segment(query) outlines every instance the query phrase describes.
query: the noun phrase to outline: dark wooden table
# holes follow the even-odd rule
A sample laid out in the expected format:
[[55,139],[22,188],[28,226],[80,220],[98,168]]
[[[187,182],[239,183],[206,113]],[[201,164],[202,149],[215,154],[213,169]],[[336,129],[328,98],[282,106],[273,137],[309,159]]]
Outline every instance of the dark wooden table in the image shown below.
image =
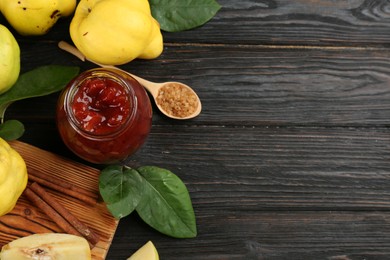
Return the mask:
[[[129,160],[128,165],[154,165],[169,169],[178,175],[188,187],[197,218],[198,236],[193,239],[174,239],[158,233],[142,222],[135,213],[121,220],[107,259],[123,260],[150,239],[154,242],[163,260],[202,259],[222,260],[227,259],[390,259],[390,0],[218,0],[223,7],[214,19],[201,28],[179,33],[164,33],[165,49],[158,59],[150,61],[137,60],[121,67],[153,81],[179,80],[193,86],[204,103],[202,114],[191,121],[176,121],[167,119],[154,108],[153,127],[149,139],[140,151]],[[80,160],[65,148],[58,136],[54,121],[57,93],[49,96],[16,102],[8,110],[5,117],[20,120],[26,125],[26,133],[20,140],[73,159]],[[76,65],[85,70],[95,66],[80,61],[56,48],[59,40],[69,40],[68,27],[70,19],[63,19],[48,35],[33,38],[19,37],[22,54],[22,71],[49,64]]]

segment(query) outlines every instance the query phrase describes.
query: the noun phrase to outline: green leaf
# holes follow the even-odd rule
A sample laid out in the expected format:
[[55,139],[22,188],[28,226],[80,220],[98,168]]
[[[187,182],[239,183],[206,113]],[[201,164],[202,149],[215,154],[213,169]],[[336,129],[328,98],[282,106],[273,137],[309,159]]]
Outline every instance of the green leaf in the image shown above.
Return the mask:
[[24,126],[20,121],[16,120],[8,120],[1,124],[0,125],[0,137],[7,141],[15,140],[22,136],[25,130]]
[[137,169],[140,174],[146,179],[146,185],[144,185],[144,193],[141,200],[136,208],[137,212],[144,221],[152,227],[162,233],[177,238],[191,238],[197,236],[196,221],[195,216],[190,197],[187,189],[183,182],[174,174],[168,170],[152,166],[145,166]]
[[13,102],[24,99],[29,98],[47,95],[58,91],[65,87],[68,82],[80,72],[78,67],[51,65],[42,66],[20,75],[16,83],[11,89],[0,96],[0,114],[1,118],[4,118],[4,114],[7,107]]
[[20,76],[14,86],[8,91],[0,96],[0,104],[3,104],[23,99],[28,98],[46,95],[56,92],[60,90],[65,87],[68,82],[80,72],[78,67],[63,66],[55,65],[48,65],[39,67],[20,75]]
[[79,73],[79,68],[77,67],[58,66],[54,65],[49,65],[40,67],[20,75],[17,81],[12,88],[3,94],[0,95],[0,137],[7,140],[13,140],[17,139],[23,135],[25,129],[22,123],[16,120],[11,120],[4,122],[4,114],[9,105],[16,101],[28,98],[36,97],[50,94],[58,91],[65,87],[68,82]]
[[111,165],[102,170],[99,179],[99,190],[102,197],[106,204],[108,209],[115,218],[119,219],[128,215],[134,211],[140,200],[143,192],[143,179],[137,171],[129,167],[117,165]]
[[200,26],[204,24],[214,17],[221,7],[215,0],[149,0],[150,5],[151,9],[152,15],[160,24],[162,30],[169,32],[175,32],[187,30],[195,28]]

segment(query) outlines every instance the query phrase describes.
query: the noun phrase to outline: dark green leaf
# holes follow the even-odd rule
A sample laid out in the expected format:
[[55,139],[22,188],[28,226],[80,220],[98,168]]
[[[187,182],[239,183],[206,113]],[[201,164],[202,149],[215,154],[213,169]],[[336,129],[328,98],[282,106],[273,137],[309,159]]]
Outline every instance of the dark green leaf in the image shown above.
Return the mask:
[[102,170],[99,179],[99,191],[109,210],[115,218],[119,219],[128,215],[134,211],[140,200],[143,192],[143,179],[137,171],[125,166],[115,165],[111,165]]
[[144,186],[144,193],[141,200],[136,208],[137,212],[144,221],[152,227],[164,234],[178,238],[191,238],[197,235],[196,223],[195,216],[190,197],[187,189],[183,182],[174,174],[168,170],[152,166],[145,166],[137,169],[140,174],[145,178],[146,182]]
[[23,124],[20,121],[16,120],[8,120],[1,124],[0,125],[0,137],[7,141],[15,140],[22,136],[24,132],[25,129]]
[[187,30],[200,26],[204,24],[210,20],[218,11],[222,7],[214,0],[149,0],[153,17],[159,22],[162,30],[169,32],[175,32]]
[[[18,79],[14,86],[8,91],[0,96],[0,106],[3,107],[15,101],[23,99],[47,95],[59,91],[65,87],[68,82],[79,73],[79,67],[62,66],[52,65],[43,66],[22,74]],[[1,114],[4,114],[3,111],[0,111]]]

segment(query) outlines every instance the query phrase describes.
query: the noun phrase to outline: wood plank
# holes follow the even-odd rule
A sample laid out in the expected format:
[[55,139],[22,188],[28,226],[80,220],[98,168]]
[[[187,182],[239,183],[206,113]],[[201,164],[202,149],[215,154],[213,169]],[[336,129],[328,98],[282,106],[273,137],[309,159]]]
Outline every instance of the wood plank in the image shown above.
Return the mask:
[[[49,175],[82,188],[98,195],[98,178],[99,170],[82,164],[71,161],[65,158],[19,141],[14,141],[9,144],[22,155],[29,171],[38,171],[45,175]],[[94,205],[88,205],[76,199],[53,190],[46,189],[60,203],[98,235],[100,240],[92,250],[92,259],[101,260],[105,259],[113,238],[119,221],[114,218],[107,210],[104,202],[99,202]],[[36,233],[59,232],[64,232],[46,215],[29,201],[22,195],[16,206],[10,213],[0,217],[0,247],[17,238]]]
[[[174,80],[185,82],[196,90],[202,100],[203,110],[200,116],[194,120],[179,123],[185,124],[257,126],[315,125],[330,126],[367,126],[378,125],[385,126],[390,124],[390,53],[384,49],[306,48],[270,48],[242,46],[168,46],[161,58],[153,61],[137,61],[122,67],[143,77],[156,82]],[[83,63],[72,56],[59,50],[55,42],[36,46],[23,44],[23,63],[25,67],[32,67],[38,64],[58,64],[79,66],[83,70],[94,67],[91,63]],[[51,96],[27,101],[19,106],[15,103],[9,109],[11,119],[14,115],[23,120],[51,120],[55,115],[56,93]],[[165,119],[154,106],[155,115],[154,124],[169,124],[178,123]]]
[[390,210],[390,174],[388,170],[390,166],[390,130],[386,128],[371,129],[363,128],[282,128],[234,127],[223,126],[217,127],[156,126],[142,150],[129,160],[129,165],[156,165],[170,169],[181,177],[187,184],[198,211],[209,212],[215,207],[222,211],[241,210],[261,211],[266,210]]
[[141,225],[137,216],[124,219],[120,224],[124,226],[123,230],[133,235],[122,234],[115,239],[108,255],[108,259],[124,259],[149,239],[153,241],[160,254],[160,259],[179,260],[183,259],[194,260],[202,259],[217,260],[249,260],[268,259],[272,260],[287,259],[291,260],[312,259],[330,259],[334,260],[365,259],[387,259],[390,254],[388,231],[390,227],[390,212],[363,212],[325,211],[321,212],[305,211],[291,211],[287,212],[273,211],[264,212],[253,210],[249,208],[245,211],[224,211],[212,206],[206,211],[197,212],[199,233],[197,239],[181,240],[175,240],[153,232],[145,225]]
[[250,0],[239,1],[231,0],[218,0],[222,7],[218,14],[207,24],[198,29],[177,33],[164,34],[165,42],[184,43],[188,42],[207,43],[237,44],[294,45],[339,46],[387,46],[390,39],[389,6],[388,1],[378,1],[356,0],[352,1],[342,0],[337,1],[327,0],[293,0],[256,1]]

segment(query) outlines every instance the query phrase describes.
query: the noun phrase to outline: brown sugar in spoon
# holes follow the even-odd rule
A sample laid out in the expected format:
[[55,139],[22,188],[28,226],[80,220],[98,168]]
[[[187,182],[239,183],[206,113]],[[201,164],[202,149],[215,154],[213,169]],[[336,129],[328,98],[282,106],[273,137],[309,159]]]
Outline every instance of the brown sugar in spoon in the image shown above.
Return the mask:
[[159,110],[168,117],[181,120],[190,119],[199,115],[202,109],[201,101],[195,91],[187,85],[180,82],[171,82],[157,83],[146,80],[114,66],[99,64],[88,59],[75,47],[63,41],[59,41],[58,47],[74,55],[83,61],[87,60],[103,68],[113,68],[125,72],[134,78],[152,95]]

